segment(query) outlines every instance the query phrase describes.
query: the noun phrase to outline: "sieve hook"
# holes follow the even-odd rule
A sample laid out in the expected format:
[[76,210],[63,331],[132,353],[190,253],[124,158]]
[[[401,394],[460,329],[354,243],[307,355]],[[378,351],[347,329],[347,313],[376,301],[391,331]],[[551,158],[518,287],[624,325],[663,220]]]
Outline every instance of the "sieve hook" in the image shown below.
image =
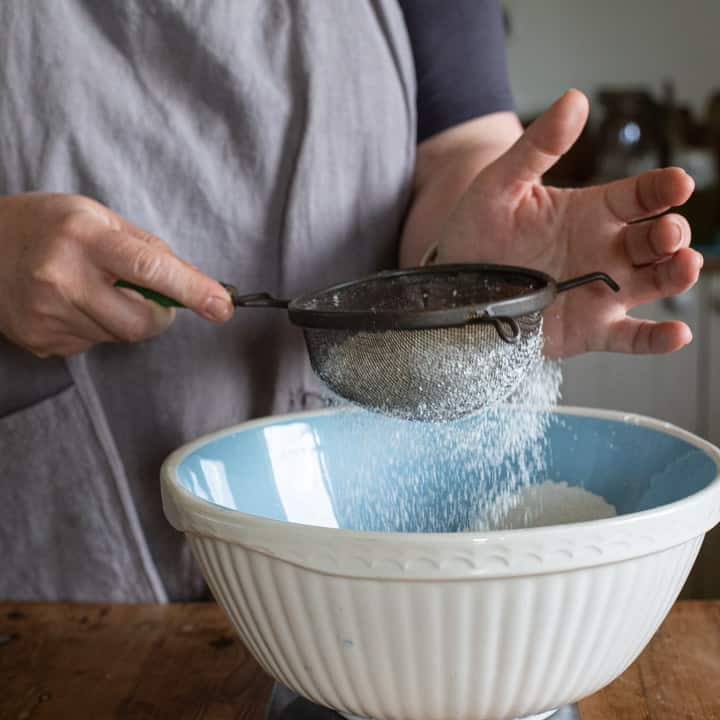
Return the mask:
[[506,317],[499,318],[497,317],[491,317],[490,320],[494,326],[498,334],[503,341],[510,344],[516,344],[520,337],[520,329],[518,323],[514,318]]
[[614,292],[618,292],[620,289],[619,285],[607,274],[600,272],[594,272],[579,277],[562,282],[557,283],[556,289],[558,293],[568,290],[596,281],[604,281]]

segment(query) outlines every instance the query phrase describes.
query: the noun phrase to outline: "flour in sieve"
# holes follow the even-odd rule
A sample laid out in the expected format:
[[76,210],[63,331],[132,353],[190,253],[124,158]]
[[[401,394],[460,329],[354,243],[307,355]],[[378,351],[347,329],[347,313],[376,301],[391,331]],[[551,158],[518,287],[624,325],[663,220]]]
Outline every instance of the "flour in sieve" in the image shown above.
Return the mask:
[[541,316],[529,314],[517,320],[521,337],[517,343],[503,342],[493,324],[478,323],[457,327],[377,332],[357,332],[341,330],[306,330],[305,335],[314,370],[332,391],[343,398],[364,408],[403,418],[424,421],[450,420],[469,415],[504,400],[540,362],[543,342]]

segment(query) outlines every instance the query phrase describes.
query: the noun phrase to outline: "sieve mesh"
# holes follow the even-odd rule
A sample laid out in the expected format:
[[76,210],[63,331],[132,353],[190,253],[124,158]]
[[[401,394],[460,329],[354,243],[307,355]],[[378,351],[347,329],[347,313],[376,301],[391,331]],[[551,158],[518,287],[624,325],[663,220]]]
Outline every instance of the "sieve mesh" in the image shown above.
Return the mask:
[[332,391],[343,398],[369,409],[404,418],[427,421],[445,421],[471,414],[506,398],[541,358],[542,346],[542,315],[538,312],[517,317],[521,337],[516,344],[504,342],[493,325],[487,322],[477,322],[458,327],[381,331],[319,329],[305,328],[305,337],[313,369]]

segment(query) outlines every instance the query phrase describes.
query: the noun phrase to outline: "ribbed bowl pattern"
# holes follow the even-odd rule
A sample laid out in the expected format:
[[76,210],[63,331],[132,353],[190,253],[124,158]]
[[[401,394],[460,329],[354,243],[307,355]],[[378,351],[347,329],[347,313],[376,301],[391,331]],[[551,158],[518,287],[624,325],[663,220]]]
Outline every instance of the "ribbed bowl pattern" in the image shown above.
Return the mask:
[[684,583],[700,548],[703,535],[675,547],[636,558],[569,571],[512,577],[425,581],[358,578],[319,572],[222,540],[190,534],[191,544],[215,597],[230,617],[245,644],[268,673],[303,696],[344,713],[385,720],[504,720],[538,713],[585,697],[615,679],[641,652],[664,619]]

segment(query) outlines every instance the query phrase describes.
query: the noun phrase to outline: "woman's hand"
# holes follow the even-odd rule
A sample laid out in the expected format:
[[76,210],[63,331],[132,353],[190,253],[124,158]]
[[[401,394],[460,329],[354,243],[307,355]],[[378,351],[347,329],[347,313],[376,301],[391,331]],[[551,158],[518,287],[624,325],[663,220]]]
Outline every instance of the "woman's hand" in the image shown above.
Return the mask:
[[222,286],[176,256],[166,243],[122,218],[107,208],[86,197],[59,194],[29,193],[0,198],[0,332],[12,341],[41,357],[77,354],[97,343],[119,341],[136,342],[162,333],[174,319],[174,311],[147,300],[135,292],[114,287],[114,281],[121,279],[150,288],[175,299],[209,320],[222,322],[232,315],[233,308]]
[[697,281],[703,257],[689,248],[691,232],[687,221],[678,214],[657,215],[688,200],[694,186],[692,179],[680,168],[666,168],[604,185],[580,189],[564,189],[542,186],[541,177],[577,139],[588,117],[588,102],[582,93],[570,90],[550,107],[509,150],[478,173],[439,232],[438,262],[488,262],[523,266],[544,271],[560,281],[594,271],[606,272],[618,282],[622,291],[616,294],[599,282],[561,294],[543,316],[547,356],[558,357],[598,350],[639,353],[662,353],[677,350],[692,340],[689,328],[683,322],[652,322],[627,317],[627,312],[635,306],[684,292]]

